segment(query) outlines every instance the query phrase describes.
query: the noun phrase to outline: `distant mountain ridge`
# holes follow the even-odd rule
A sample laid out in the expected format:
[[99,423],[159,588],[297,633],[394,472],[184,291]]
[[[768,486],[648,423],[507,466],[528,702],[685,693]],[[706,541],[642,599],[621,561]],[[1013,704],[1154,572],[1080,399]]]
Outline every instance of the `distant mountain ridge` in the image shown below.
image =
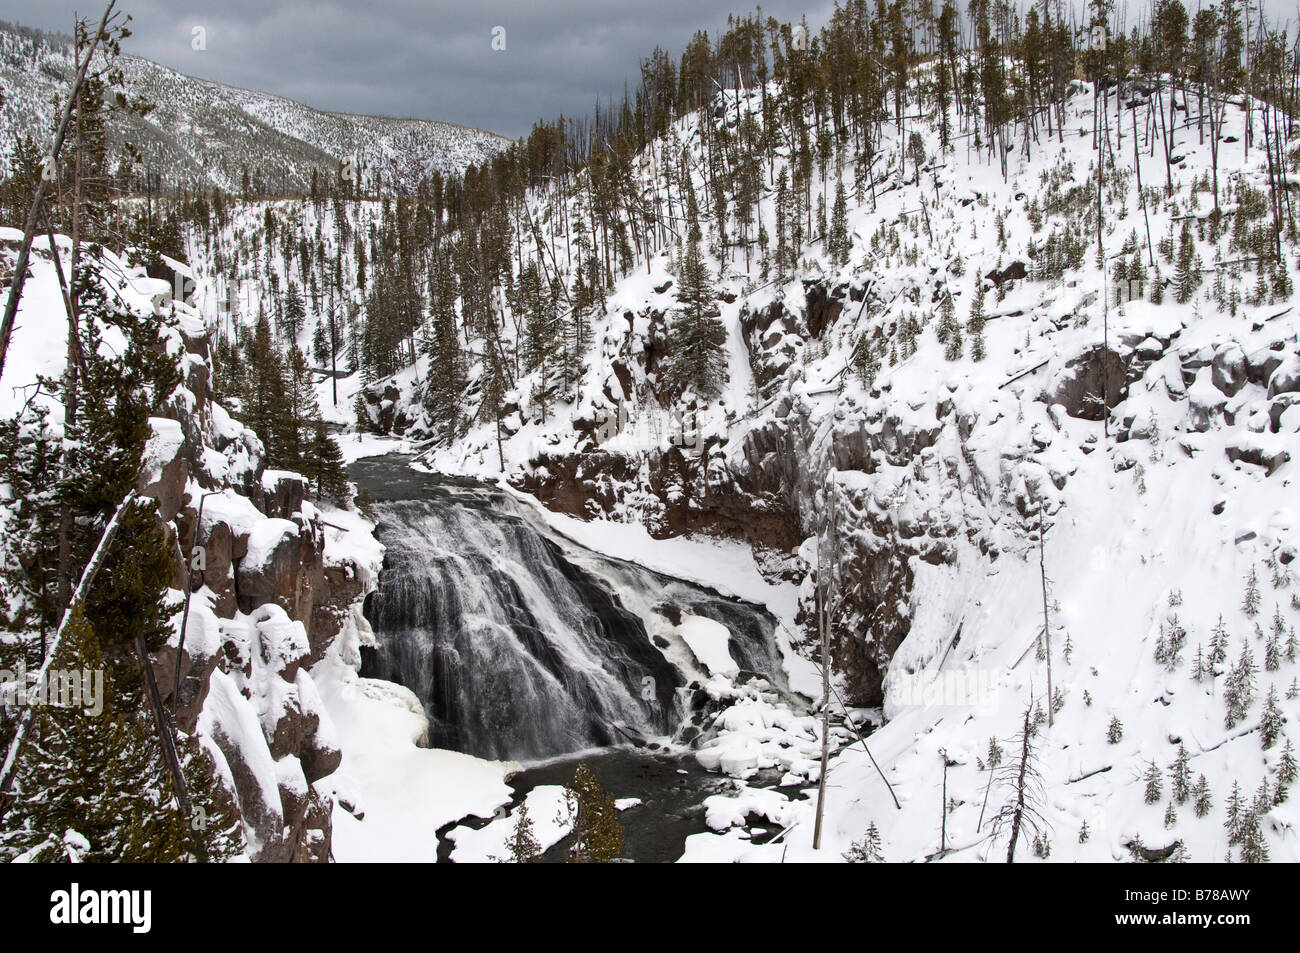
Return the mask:
[[[258,193],[293,194],[308,191],[313,171],[334,178],[346,157],[355,161],[362,184],[409,190],[431,172],[459,173],[468,165],[484,161],[507,146],[510,140],[496,134],[445,122],[328,112],[275,95],[189,76],[146,59],[124,53],[121,63],[128,85],[156,106],[146,117],[130,117],[112,131],[114,147],[126,138],[140,150],[147,168],[160,175],[163,189],[214,187],[235,191],[241,189],[246,168],[252,189]],[[55,97],[64,94],[73,71],[71,38],[0,21],[0,131],[0,156],[11,156],[18,136],[30,135],[40,144],[52,134]]]

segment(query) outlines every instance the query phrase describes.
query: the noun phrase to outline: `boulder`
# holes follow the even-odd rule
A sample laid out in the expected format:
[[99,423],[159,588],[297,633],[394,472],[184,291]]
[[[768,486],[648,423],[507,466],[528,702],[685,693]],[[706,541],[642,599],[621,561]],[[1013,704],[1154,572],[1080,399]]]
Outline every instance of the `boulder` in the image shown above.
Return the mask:
[[1115,350],[1098,346],[1093,347],[1071,359],[1055,376],[1046,389],[1047,402],[1062,405],[1070,416],[1081,419],[1099,421],[1105,417],[1105,407],[1114,408],[1123,398],[1127,383],[1125,362]]
[[1212,364],[1212,382],[1221,392],[1230,397],[1236,394],[1249,380],[1247,370],[1245,353],[1239,345],[1233,343],[1216,349]]
[[186,497],[185,489],[190,473],[190,464],[184,452],[185,440],[183,430],[178,422],[164,418],[150,418],[153,433],[146,444],[136,488],[142,496],[157,500],[159,517],[165,522],[171,522],[185,505]]
[[1295,393],[1300,392],[1300,356],[1293,354],[1287,357],[1273,372],[1268,382],[1268,396],[1271,398],[1283,393]]

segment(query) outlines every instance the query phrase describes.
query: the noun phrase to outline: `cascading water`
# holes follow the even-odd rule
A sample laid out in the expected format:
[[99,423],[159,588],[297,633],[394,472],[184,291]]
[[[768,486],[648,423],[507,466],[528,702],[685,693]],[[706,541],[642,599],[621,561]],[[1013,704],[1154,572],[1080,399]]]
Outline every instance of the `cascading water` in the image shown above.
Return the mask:
[[400,456],[359,461],[352,474],[377,497],[378,535],[387,548],[378,590],[367,599],[366,614],[377,636],[378,647],[365,653],[363,674],[406,684],[421,699],[429,715],[431,743],[483,757],[527,760],[616,744],[631,736],[670,736],[681,722],[684,708],[679,689],[699,673],[670,635],[678,612],[711,618],[729,628],[732,659],[743,669],[772,679],[781,670],[774,646],[772,619],[762,610],[638,567],[599,556],[555,535],[534,514],[501,491],[482,486],[447,482],[409,470]]

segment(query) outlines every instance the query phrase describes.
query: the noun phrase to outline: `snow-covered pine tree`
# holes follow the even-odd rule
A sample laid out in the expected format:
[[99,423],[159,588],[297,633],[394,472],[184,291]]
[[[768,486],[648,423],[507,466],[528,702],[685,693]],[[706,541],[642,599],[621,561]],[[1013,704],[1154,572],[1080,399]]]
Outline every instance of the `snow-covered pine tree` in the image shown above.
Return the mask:
[[669,329],[670,350],[665,359],[662,380],[666,392],[676,398],[688,392],[709,401],[720,392],[727,371],[726,330],[722,323],[708,264],[701,254],[698,215],[688,191],[689,230],[677,294],[678,306]]

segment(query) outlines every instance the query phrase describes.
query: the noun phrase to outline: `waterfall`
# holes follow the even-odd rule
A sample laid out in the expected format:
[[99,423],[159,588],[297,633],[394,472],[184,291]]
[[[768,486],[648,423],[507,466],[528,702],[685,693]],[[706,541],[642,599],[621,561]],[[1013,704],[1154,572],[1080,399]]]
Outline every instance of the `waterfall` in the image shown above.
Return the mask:
[[489,758],[529,760],[620,743],[628,732],[645,737],[670,736],[681,723],[685,707],[680,689],[699,674],[669,638],[679,611],[709,617],[730,629],[732,657],[741,668],[772,678],[781,669],[773,643],[771,618],[762,610],[635,566],[598,556],[554,534],[533,513],[499,490],[434,483],[421,486],[416,498],[380,500],[378,534],[387,549],[378,589],[367,598],[366,611],[379,645],[364,653],[363,674],[403,683],[417,694],[429,714],[431,744]]

